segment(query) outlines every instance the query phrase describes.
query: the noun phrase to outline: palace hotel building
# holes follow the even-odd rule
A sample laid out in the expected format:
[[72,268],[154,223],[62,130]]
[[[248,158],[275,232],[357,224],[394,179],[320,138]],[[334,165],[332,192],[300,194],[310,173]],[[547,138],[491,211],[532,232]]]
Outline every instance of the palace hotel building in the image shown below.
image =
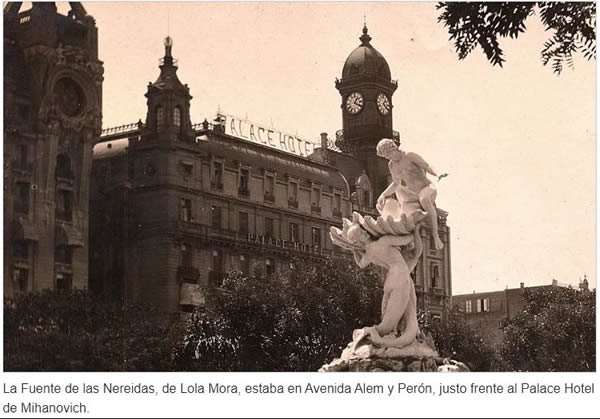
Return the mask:
[[[58,275],[66,269],[71,277],[68,286],[87,287],[92,291],[130,302],[151,304],[167,312],[176,312],[204,304],[205,288],[218,286],[227,272],[234,269],[249,273],[258,267],[271,274],[294,257],[317,263],[327,257],[349,257],[345,251],[332,245],[328,230],[356,211],[376,217],[376,199],[390,182],[386,161],[376,156],[375,147],[380,138],[400,139],[393,127],[393,96],[398,86],[384,57],[373,46],[365,26],[358,46],[346,59],[340,78],[334,82],[341,99],[342,127],[331,141],[325,132],[317,144],[230,115],[218,114],[195,124],[190,119],[191,89],[178,79],[172,39],[166,38],[157,80],[147,85],[145,118],[131,125],[92,131],[93,139],[86,137],[85,124],[81,124],[82,137],[76,141],[79,153],[60,147],[63,135],[40,132],[28,143],[32,153],[46,153],[29,175],[54,181],[51,186],[44,184],[44,193],[58,197],[63,188],[61,176],[50,176],[68,150],[72,170],[70,207],[73,215],[70,221],[48,213],[46,205],[29,205],[28,219],[13,209],[13,200],[21,199],[22,171],[8,168],[10,193],[5,193],[5,225],[13,226],[5,236],[5,293],[65,286]],[[451,298],[450,232],[446,222],[447,213],[438,209],[439,233],[445,248],[436,251],[427,224],[423,230],[425,250],[414,275],[419,307],[441,317]],[[44,100],[57,103],[59,120],[67,125],[101,106],[101,82],[81,69],[82,75],[73,69],[43,92]],[[42,254],[60,255],[59,246],[70,248],[71,259],[43,256],[51,270],[35,269]],[[20,137],[14,134],[4,145],[19,150]],[[38,202],[43,192],[29,189],[29,202]],[[47,47],[59,52],[66,44],[55,43]],[[93,50],[88,60],[101,69]],[[56,138],[57,146],[49,146],[45,138]],[[83,14],[88,29],[94,19]],[[27,248],[27,262],[23,263],[23,243]],[[13,9],[13,20],[23,19]],[[47,169],[49,159],[58,163]],[[54,198],[54,206],[66,206]],[[89,223],[89,247],[85,232]],[[32,119],[40,113],[32,108]],[[27,60],[16,65],[31,66]],[[23,50],[18,42],[14,50]]]

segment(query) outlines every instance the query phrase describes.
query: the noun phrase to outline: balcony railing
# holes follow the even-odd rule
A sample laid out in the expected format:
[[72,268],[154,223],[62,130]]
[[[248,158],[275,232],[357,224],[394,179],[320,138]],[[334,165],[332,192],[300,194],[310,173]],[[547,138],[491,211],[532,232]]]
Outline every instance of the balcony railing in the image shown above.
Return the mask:
[[444,290],[442,288],[436,287],[431,287],[430,289],[431,293],[435,294],[436,295],[442,295],[444,294]]
[[250,191],[247,189],[238,189],[238,195],[242,197],[248,198],[250,195]]
[[333,216],[335,217],[342,218],[342,213],[340,209],[336,208],[334,208],[333,211]]
[[295,208],[297,209],[298,207],[298,201],[293,199],[294,198],[288,198],[288,207]]
[[75,177],[74,172],[70,169],[57,169],[55,173],[57,179],[58,178],[68,180],[73,180]]
[[62,211],[57,210],[55,214],[55,217],[57,220],[71,222],[72,220],[72,212]]
[[321,214],[321,207],[313,204],[312,206],[311,204],[311,211],[312,213]]

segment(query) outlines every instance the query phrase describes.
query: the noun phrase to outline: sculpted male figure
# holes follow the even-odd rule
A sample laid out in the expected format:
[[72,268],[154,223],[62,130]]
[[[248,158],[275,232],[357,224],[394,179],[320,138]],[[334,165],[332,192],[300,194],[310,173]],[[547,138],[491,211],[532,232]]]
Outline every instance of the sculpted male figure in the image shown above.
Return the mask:
[[435,247],[438,250],[444,248],[438,232],[437,213],[434,203],[437,195],[435,187],[427,177],[427,172],[441,179],[445,174],[438,176],[425,160],[415,153],[407,153],[403,151],[390,139],[382,139],[377,146],[377,155],[390,160],[388,165],[393,181],[379,197],[377,203],[377,209],[382,213],[386,198],[395,193],[403,208],[409,204],[418,202],[427,213],[431,224]]

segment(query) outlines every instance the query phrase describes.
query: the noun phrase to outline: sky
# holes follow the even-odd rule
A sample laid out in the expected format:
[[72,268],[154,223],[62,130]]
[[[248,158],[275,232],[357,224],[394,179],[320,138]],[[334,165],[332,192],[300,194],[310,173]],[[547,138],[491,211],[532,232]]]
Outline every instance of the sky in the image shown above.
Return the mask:
[[450,173],[438,185],[437,205],[449,212],[453,295],[518,287],[521,281],[527,286],[550,284],[553,279],[576,286],[585,273],[593,288],[596,282],[596,61],[575,60],[575,70],[567,69],[558,77],[540,62],[540,52],[551,33],[545,32],[536,14],[527,20],[527,31],[516,40],[501,39],[507,61],[503,68],[491,66],[478,48],[465,60],[459,61],[444,26],[438,23],[435,3],[255,3],[177,3],[173,2],[133,3],[84,2],[84,7],[98,22],[100,59],[104,62],[103,121],[104,128],[146,119],[145,87],[159,76],[158,59],[164,55],[163,38],[169,34],[173,40],[173,55],[178,60],[180,81],[189,85],[192,94],[191,121],[200,122],[219,110],[318,142],[320,132],[327,132],[332,139],[342,126],[341,99],[334,85],[350,52],[358,46],[365,15],[372,45],[384,55],[399,86],[393,97],[394,129],[400,133],[404,150],[420,153],[439,173]]

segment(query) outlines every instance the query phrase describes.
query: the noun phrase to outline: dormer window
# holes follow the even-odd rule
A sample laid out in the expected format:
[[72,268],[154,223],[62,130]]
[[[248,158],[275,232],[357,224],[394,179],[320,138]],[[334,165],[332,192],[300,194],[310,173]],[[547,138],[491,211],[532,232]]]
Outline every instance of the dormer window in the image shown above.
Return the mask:
[[179,106],[178,106],[174,108],[173,115],[173,126],[177,128],[180,128],[181,126],[181,111]]
[[164,111],[161,105],[156,108],[156,126],[158,130],[164,126]]

